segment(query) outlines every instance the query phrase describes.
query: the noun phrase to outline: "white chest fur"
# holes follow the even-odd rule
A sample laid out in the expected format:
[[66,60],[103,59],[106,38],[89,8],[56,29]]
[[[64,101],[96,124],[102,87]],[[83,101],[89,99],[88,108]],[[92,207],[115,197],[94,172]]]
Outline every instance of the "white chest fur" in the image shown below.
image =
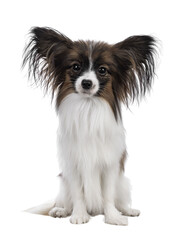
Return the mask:
[[84,97],[74,93],[67,96],[62,103],[59,109],[59,121],[58,140],[59,144],[58,149],[60,146],[62,157],[69,161],[73,161],[73,164],[79,165],[84,167],[85,164],[88,168],[93,167],[98,164],[101,165],[106,165],[111,164],[118,159],[118,162],[121,155],[125,148],[124,129],[121,120],[116,121],[114,117],[113,113],[109,105],[106,101],[101,98],[96,97],[92,98]]

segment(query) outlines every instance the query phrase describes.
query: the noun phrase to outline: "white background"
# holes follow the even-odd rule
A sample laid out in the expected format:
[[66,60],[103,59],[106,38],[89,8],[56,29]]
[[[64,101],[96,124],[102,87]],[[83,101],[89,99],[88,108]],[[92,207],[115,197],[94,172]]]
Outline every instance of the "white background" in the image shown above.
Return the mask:
[[[169,1],[129,1],[101,0],[47,1],[36,0],[26,1],[17,0],[1,2],[0,29],[0,83],[0,186],[0,217],[1,221],[0,230],[1,239],[84,239],[145,239],[180,239],[179,227],[180,201],[179,191],[180,187],[180,169],[179,165],[180,159],[179,149],[180,123],[180,78],[179,74],[180,64],[180,22],[178,1],[173,0]],[[70,224],[68,219],[57,219],[24,213],[23,210],[52,198],[56,195],[58,185],[57,181],[58,167],[56,156],[56,138],[57,118],[49,97],[43,97],[42,91],[28,84],[26,71],[21,72],[22,51],[27,40],[27,33],[32,26],[48,26],[57,29],[72,39],[89,39],[102,40],[112,43],[118,42],[131,35],[142,34],[152,34],[160,40],[161,46],[160,57],[158,61],[157,74],[151,94],[139,106],[133,105],[130,110],[123,109],[124,122],[127,134],[127,142],[129,157],[126,169],[126,174],[131,180],[133,188],[133,207],[140,209],[142,214],[137,218],[129,218],[129,226],[125,227],[108,225],[103,222],[103,216],[93,217],[89,223],[79,226]]]

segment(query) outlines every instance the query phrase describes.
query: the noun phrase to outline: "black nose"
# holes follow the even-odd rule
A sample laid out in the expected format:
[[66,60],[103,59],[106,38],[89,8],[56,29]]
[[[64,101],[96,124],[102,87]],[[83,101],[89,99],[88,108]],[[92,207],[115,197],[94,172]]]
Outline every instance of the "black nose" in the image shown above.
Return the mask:
[[90,89],[92,86],[92,82],[93,81],[89,80],[83,79],[85,80],[82,80],[81,84],[83,88],[84,89]]

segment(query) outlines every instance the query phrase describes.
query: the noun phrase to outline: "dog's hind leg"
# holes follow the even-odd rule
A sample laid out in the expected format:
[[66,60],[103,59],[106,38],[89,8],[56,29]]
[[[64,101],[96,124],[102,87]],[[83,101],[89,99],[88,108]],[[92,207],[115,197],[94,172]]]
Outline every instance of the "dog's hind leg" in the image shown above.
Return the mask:
[[115,189],[119,189],[117,191],[115,202],[116,207],[123,215],[128,216],[135,217],[133,216],[138,216],[140,215],[140,211],[136,209],[133,209],[129,206],[131,206],[131,188],[129,180],[124,176],[123,172],[121,172],[119,178],[118,177],[117,188]]
[[54,206],[49,212],[49,216],[54,217],[59,217],[57,218],[66,217],[70,215],[71,215],[72,211],[72,205],[68,191],[67,187],[68,187],[66,182],[64,178],[63,180],[63,176],[61,176],[60,181],[60,186],[58,195],[55,201],[55,205]]

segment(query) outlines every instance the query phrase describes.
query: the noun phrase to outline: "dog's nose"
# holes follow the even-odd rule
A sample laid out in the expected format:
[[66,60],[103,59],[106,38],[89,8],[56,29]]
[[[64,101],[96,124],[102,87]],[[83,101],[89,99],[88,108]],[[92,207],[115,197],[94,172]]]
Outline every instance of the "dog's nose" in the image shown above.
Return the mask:
[[81,84],[84,90],[85,88],[86,90],[91,88],[92,86],[92,81],[87,79],[83,79],[85,80],[82,80]]

